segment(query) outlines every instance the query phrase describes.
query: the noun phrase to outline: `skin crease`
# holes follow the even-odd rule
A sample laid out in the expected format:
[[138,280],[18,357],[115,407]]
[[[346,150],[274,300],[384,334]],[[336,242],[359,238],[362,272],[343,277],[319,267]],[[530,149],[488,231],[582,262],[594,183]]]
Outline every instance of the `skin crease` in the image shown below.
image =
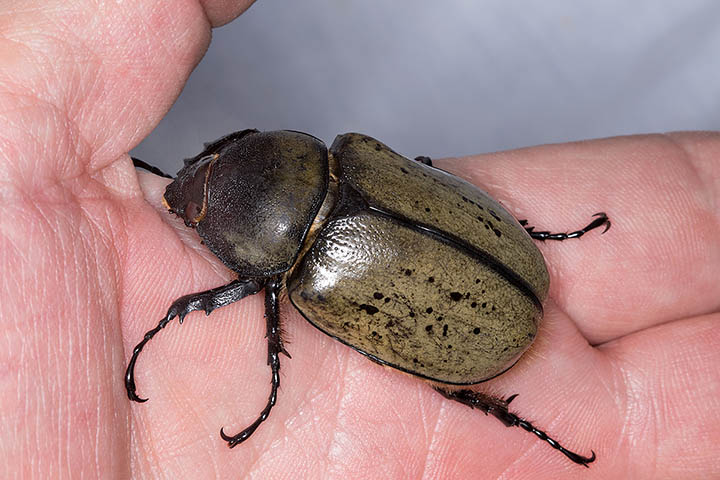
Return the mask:
[[134,170],[126,153],[144,138],[167,111],[208,45],[211,27],[232,20],[249,2],[109,2],[14,1],[0,18],[0,192],[5,213],[0,219],[0,430],[0,477],[178,478],[241,477],[370,478],[644,478],[708,478],[720,476],[720,380],[719,376],[720,266],[720,134],[692,133],[617,138],[543,147],[436,162],[482,187],[516,214],[542,229],[562,230],[583,226],[596,211],[607,211],[614,225],[604,236],[595,231],[578,241],[541,244],[551,272],[550,301],[535,345],[511,371],[478,388],[504,396],[520,394],[511,407],[571,449],[585,455],[593,448],[599,459],[586,471],[532,436],[441,397],[421,381],[374,364],[315,330],[285,303],[283,320],[292,360],[282,358],[280,399],[269,419],[248,442],[230,451],[218,436],[221,425],[233,434],[254,419],[270,391],[261,296],[255,296],[205,316],[192,313],[181,327],[174,322],[147,347],[136,368],[138,392],[151,400],[141,405],[129,403],[121,379],[132,347],[178,296],[227,283],[233,277],[159,201],[167,180]]

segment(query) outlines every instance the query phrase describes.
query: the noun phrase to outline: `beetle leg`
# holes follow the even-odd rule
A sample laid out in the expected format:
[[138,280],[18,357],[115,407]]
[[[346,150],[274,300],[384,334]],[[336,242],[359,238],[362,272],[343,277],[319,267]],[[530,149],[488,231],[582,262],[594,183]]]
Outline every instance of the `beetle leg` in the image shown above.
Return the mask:
[[602,233],[604,233],[611,227],[611,223],[606,213],[601,212],[593,215],[594,217],[598,217],[582,229],[569,233],[552,233],[548,231],[535,231],[533,226],[529,227],[527,225],[527,220],[520,220],[519,222],[531,236],[534,239],[542,241],[549,240],[556,240],[561,241],[573,238],[578,238],[590,231],[601,226],[606,226]]
[[469,390],[448,390],[437,387],[433,388],[447,398],[457,401],[472,408],[477,408],[487,415],[491,414],[508,427],[518,426],[544,440],[554,448],[558,450],[575,463],[588,467],[589,463],[593,462],[596,458],[594,451],[591,450],[592,455],[589,457],[582,456],[566,449],[560,445],[557,441],[551,438],[544,432],[538,429],[529,422],[508,411],[508,404],[518,395],[513,395],[504,400],[488,395],[482,393]]
[[252,435],[262,422],[266,420],[277,399],[277,393],[280,383],[279,371],[280,367],[279,354],[284,353],[289,357],[283,346],[279,321],[279,294],[281,287],[281,281],[276,278],[269,281],[265,287],[266,326],[267,330],[266,337],[268,341],[268,353],[267,362],[271,369],[272,374],[271,381],[271,392],[265,407],[255,421],[239,433],[233,436],[226,435],[222,427],[220,433],[222,439],[228,442],[228,446],[232,448],[246,440]]
[[226,285],[206,291],[188,295],[179,298],[170,306],[165,317],[160,321],[156,327],[146,333],[142,341],[135,346],[125,374],[125,384],[127,393],[130,400],[138,402],[145,402],[148,398],[141,398],[136,393],[136,386],[134,378],[134,368],[138,357],[145,345],[149,341],[173,319],[177,316],[181,324],[188,313],[198,310],[204,310],[207,316],[215,309],[238,301],[245,297],[259,292],[264,286],[261,281],[253,279],[238,279]]
[[429,166],[433,166],[431,158],[427,156],[416,156],[414,160]]
[[156,175],[171,179],[175,178],[156,167],[151,165],[135,157],[131,157],[134,167],[141,168],[150,172]]

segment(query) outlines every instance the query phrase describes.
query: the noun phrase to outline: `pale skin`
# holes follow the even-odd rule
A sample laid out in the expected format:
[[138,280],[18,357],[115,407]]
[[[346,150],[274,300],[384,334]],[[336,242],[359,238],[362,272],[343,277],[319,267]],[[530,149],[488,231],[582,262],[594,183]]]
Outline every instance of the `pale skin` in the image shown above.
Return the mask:
[[[12,1],[0,10],[0,79],[0,193],[5,214],[0,217],[0,367],[0,477],[175,478],[239,477],[282,478],[576,478],[707,478],[720,475],[720,373],[720,280],[720,134],[692,133],[618,138],[535,148],[435,162],[488,190],[515,214],[541,229],[560,231],[582,227],[596,211],[607,211],[614,225],[604,236],[595,230],[579,240],[539,244],[551,271],[551,291],[542,328],[533,347],[511,371],[477,388],[505,397],[519,393],[511,408],[581,455],[596,451],[597,461],[586,471],[526,432],[441,397],[422,381],[377,365],[317,331],[285,302],[282,313],[290,360],[282,357],[280,398],[268,421],[246,442],[231,450],[219,437],[220,426],[232,435],[254,420],[270,391],[261,294],[213,312],[209,318],[193,312],[181,327],[175,321],[146,347],[136,369],[139,395],[151,399],[145,404],[130,404],[122,378],[132,348],[178,296],[228,283],[233,277],[160,202],[166,179],[135,171],[126,153],[145,137],[167,111],[209,43],[211,27],[229,22],[250,2],[154,2]],[[229,131],[253,125],[227,125]]]

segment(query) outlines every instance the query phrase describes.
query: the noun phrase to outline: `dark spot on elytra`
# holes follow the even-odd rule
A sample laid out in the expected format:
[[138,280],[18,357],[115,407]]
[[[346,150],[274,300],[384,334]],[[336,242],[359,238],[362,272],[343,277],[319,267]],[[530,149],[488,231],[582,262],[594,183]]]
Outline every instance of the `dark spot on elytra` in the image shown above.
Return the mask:
[[390,302],[390,298],[388,297],[387,296],[384,300],[384,303],[386,303]]
[[476,308],[477,304],[477,302],[472,302],[471,305],[472,308]]
[[408,174],[409,172],[404,168],[402,167],[400,168],[401,170],[404,174]]
[[412,311],[409,312],[409,317],[413,318],[415,317],[415,313]]
[[505,348],[504,346],[503,352],[507,351],[507,350],[510,348],[506,346]]
[[475,279],[475,283],[478,284],[480,283],[480,279]]
[[376,151],[382,151],[383,149],[382,145],[381,145],[378,143],[376,143],[374,147]]
[[493,231],[498,238],[501,237],[502,234],[500,230],[496,229],[493,230]]
[[487,302],[483,302],[481,305],[481,306],[483,309],[487,307]]
[[473,330],[473,334],[477,335],[478,334],[480,333],[481,329],[479,327],[475,327]]
[[370,305],[366,304],[362,304],[358,306],[360,310],[364,310],[367,314],[372,315],[377,314],[379,310],[377,307]]
[[433,325],[430,324],[425,327],[425,330],[429,333],[431,333],[433,329]]
[[432,307],[428,307],[426,310],[426,313],[431,314],[433,312],[433,308]]
[[493,305],[491,308],[492,311],[496,311],[496,307]]
[[444,317],[443,319],[443,316],[438,316],[436,320],[439,322],[443,321]]
[[490,208],[488,211],[493,217],[495,219],[499,222],[502,222],[501,218],[492,210]]
[[393,320],[389,320],[385,325],[386,328],[392,328],[394,326],[394,322]]
[[464,196],[460,197],[462,198],[463,202],[468,202],[469,200]]
[[447,336],[448,326],[446,323],[443,327],[443,331],[442,335],[445,336]]
[[327,299],[326,298],[324,295],[320,294],[319,293],[317,297],[318,301],[323,302]]
[[435,280],[433,276],[432,276],[430,277],[429,277],[427,281],[430,283],[433,283]]
[[425,210],[426,212],[430,212],[430,208],[428,207],[426,207]]
[[413,363],[417,364],[418,363],[418,359],[417,358],[413,358]]
[[379,292],[375,292],[373,295],[374,298],[379,300],[383,298],[384,296],[383,294]]
[[477,218],[480,222],[484,222],[484,218],[480,216],[477,216]]
[[528,333],[527,336],[528,338],[532,339],[536,336],[532,333]]
[[458,301],[462,299],[462,294],[459,292],[451,292],[450,295],[451,299],[455,301]]
[[411,271],[410,269],[406,269],[404,272],[404,273],[406,276],[410,276],[412,272]]

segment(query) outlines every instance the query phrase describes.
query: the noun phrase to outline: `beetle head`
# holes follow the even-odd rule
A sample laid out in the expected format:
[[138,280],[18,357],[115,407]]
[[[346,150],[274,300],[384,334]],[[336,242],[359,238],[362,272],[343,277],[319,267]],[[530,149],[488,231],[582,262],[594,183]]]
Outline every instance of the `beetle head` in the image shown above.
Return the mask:
[[252,128],[230,134],[215,141],[204,145],[204,151],[197,156],[184,160],[185,165],[178,173],[174,181],[167,186],[163,201],[168,210],[182,218],[187,226],[194,228],[207,215],[208,199],[208,185],[213,166],[224,149],[249,134],[258,132]]

